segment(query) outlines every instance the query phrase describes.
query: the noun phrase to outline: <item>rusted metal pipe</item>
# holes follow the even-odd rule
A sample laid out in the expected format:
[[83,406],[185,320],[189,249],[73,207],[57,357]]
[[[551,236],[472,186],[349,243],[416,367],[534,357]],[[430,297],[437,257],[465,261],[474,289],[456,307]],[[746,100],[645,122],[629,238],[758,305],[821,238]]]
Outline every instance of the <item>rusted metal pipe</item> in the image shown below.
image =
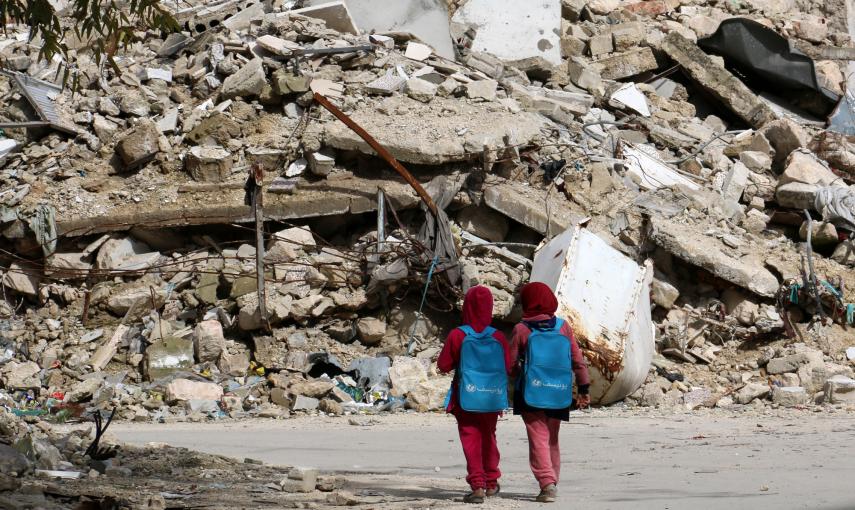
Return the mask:
[[382,146],[366,131],[354,121],[334,105],[325,97],[315,91],[314,99],[359,136],[382,158],[399,174],[403,177],[408,184],[412,187],[435,217],[438,217],[438,208],[430,196],[418,181],[414,178],[412,174],[397,161],[391,153]]

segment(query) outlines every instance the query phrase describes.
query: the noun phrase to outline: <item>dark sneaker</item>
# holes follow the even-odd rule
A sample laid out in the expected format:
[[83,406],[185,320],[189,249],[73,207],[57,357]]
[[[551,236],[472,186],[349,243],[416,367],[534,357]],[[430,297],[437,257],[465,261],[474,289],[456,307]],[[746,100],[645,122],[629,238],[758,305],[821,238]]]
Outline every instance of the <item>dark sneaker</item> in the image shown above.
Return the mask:
[[542,489],[538,496],[536,497],[536,501],[542,503],[550,503],[556,501],[557,493],[557,489],[554,484],[550,484]]
[[479,504],[484,503],[486,495],[486,489],[480,488],[472,491],[471,493],[464,496],[463,501],[464,503]]
[[486,491],[486,497],[489,498],[494,497],[498,497],[500,493],[500,484],[499,486],[498,482],[494,488],[487,488]]

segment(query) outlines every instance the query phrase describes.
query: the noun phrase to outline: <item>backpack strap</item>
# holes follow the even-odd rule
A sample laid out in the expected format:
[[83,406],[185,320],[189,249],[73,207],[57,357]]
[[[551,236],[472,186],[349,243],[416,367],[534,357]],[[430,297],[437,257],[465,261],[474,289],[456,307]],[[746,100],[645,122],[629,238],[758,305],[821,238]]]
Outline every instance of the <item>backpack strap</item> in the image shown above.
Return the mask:
[[471,326],[467,325],[463,325],[456,328],[462,331],[465,335],[466,336],[471,336],[476,335],[475,331],[474,330]]
[[456,328],[463,332],[467,336],[471,336],[477,338],[486,338],[492,336],[496,329],[491,326],[486,327],[483,331],[479,333],[474,331],[472,327],[468,325],[463,325]]

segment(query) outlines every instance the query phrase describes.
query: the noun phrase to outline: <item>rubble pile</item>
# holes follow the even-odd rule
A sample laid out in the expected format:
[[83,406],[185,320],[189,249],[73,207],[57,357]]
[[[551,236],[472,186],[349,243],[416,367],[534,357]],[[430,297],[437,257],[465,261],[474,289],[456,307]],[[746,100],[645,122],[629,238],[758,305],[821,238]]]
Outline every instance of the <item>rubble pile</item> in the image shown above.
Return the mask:
[[[100,454],[90,454],[88,448],[92,443],[92,426],[75,428],[68,432],[60,432],[42,421],[20,418],[5,410],[0,410],[0,504],[4,508],[31,508],[60,509],[107,505],[118,508],[190,508],[202,506],[229,508],[245,504],[248,500],[280,507],[297,508],[317,506],[328,508],[380,503],[389,508],[405,508],[414,498],[374,493],[365,495],[346,476],[324,473],[309,467],[269,466],[250,458],[240,460],[157,444],[140,447],[103,441],[99,448]],[[168,463],[163,459],[176,459]]]
[[[440,409],[451,379],[437,376],[434,362],[464,291],[476,283],[490,286],[496,299],[495,318],[508,327],[521,316],[515,291],[529,278],[537,245],[581,224],[614,249],[638,263],[652,260],[651,307],[658,351],[646,383],[626,398],[630,404],[702,406],[851,405],[854,320],[855,151],[842,120],[851,105],[843,77],[853,45],[838,15],[779,2],[707,4],[657,0],[639,2],[550,0],[524,18],[517,14],[524,2],[458,2],[441,11],[454,43],[454,56],[424,43],[434,35],[360,28],[359,1],[327,3],[196,3],[173,10],[185,30],[171,34],[146,33],[117,56],[118,69],[100,68],[83,50],[77,54],[78,91],[62,90],[49,82],[59,63],[40,61],[24,27],[10,28],[0,47],[7,68],[1,78],[3,136],[0,140],[3,289],[0,364],[4,403],[16,414],[68,419],[90,408],[117,408],[117,419],[170,421],[243,416],[286,417],[295,412],[346,413]],[[765,69],[716,43],[734,30],[776,42],[789,40],[803,52],[798,70]],[[441,212],[435,216],[419,190],[391,170],[359,131],[317,105],[319,95],[331,101],[423,183]],[[434,255],[435,224],[449,216],[456,260]],[[784,90],[766,90],[759,77],[806,73],[814,77]],[[582,345],[605,378],[614,368],[592,337]],[[514,38],[503,33],[513,19]],[[264,203],[252,197],[260,185]]]

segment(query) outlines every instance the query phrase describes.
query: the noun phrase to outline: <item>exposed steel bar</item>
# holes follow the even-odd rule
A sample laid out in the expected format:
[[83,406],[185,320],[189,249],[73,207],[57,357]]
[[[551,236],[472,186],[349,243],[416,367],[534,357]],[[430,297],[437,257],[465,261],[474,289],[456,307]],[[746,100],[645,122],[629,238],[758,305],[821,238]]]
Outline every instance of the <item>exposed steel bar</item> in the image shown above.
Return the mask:
[[335,106],[325,97],[315,91],[314,99],[363,139],[366,143],[398,173],[402,176],[405,180],[416,192],[436,218],[438,214],[438,210],[436,205],[430,196],[418,181],[413,177],[411,173],[398,162],[391,153],[382,146],[366,131],[354,121]]

